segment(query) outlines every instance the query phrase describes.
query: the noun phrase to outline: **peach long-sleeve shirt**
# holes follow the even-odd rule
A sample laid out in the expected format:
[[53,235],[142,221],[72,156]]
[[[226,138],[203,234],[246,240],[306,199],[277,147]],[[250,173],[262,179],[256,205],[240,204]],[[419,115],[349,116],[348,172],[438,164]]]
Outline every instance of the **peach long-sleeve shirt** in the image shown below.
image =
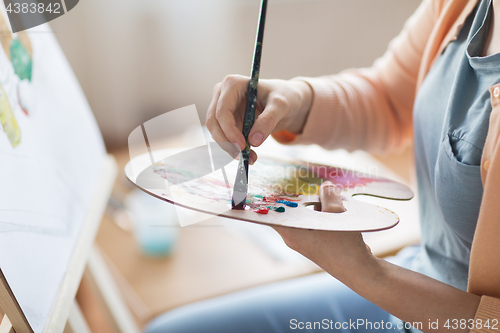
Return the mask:
[[[309,83],[314,93],[313,102],[305,125],[301,134],[297,135],[282,131],[272,134],[279,142],[289,144],[318,144],[327,149],[344,148],[349,150],[362,149],[373,152],[390,151],[404,146],[412,140],[412,115],[415,96],[423,80],[448,43],[456,38],[464,22],[477,4],[478,0],[424,0],[413,16],[407,21],[403,30],[390,44],[384,56],[375,61],[371,68],[344,71],[337,75],[314,78],[299,78]],[[488,132],[481,160],[481,177],[484,189],[477,226],[471,250],[468,291],[483,297],[475,318],[500,318],[500,126],[500,84],[490,87],[492,109]]]

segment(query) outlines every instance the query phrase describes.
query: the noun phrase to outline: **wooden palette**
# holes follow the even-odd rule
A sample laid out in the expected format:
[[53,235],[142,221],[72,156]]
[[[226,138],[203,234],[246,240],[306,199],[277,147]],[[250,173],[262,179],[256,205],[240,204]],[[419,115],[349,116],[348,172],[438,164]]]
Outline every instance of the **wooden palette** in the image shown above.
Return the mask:
[[[413,196],[411,189],[397,182],[351,170],[300,161],[291,161],[262,157],[249,169],[249,186],[246,210],[231,210],[232,189],[238,163],[212,144],[181,152],[169,151],[156,151],[133,158],[126,166],[125,173],[128,179],[142,190],[160,199],[179,206],[200,212],[249,222],[309,229],[343,231],[373,231],[391,228],[399,222],[399,217],[393,212],[385,208],[354,199],[355,195],[367,195],[396,200],[410,200]],[[324,180],[330,180],[342,189],[342,195],[346,213],[324,213],[313,209],[319,202],[318,194],[319,186]],[[281,203],[275,203],[276,199],[297,203],[297,207],[293,208]],[[263,206],[271,208],[267,214],[259,214],[253,211]],[[285,207],[285,212],[276,212],[273,207]],[[166,157],[158,160],[158,156]]]

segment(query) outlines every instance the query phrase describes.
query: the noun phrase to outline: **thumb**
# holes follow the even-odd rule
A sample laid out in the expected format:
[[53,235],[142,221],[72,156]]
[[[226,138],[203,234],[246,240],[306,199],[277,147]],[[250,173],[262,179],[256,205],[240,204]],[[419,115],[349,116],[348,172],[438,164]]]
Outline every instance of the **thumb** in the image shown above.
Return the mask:
[[336,187],[332,182],[326,181],[321,185],[319,195],[320,203],[321,201],[322,212],[327,212],[338,213],[345,212],[346,210],[343,205],[340,188]]

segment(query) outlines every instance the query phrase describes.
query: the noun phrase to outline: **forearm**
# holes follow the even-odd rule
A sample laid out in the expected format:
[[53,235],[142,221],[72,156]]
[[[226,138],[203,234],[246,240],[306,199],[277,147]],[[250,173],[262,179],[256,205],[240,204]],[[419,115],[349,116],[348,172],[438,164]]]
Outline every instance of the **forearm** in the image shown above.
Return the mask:
[[[431,332],[450,331],[443,325],[448,321],[451,326],[453,319],[466,320],[467,328],[458,331],[469,332],[470,320],[474,318],[480,300],[479,296],[461,290],[426,276],[395,265],[381,259],[371,257],[363,261],[359,261],[344,269],[342,275],[334,271],[332,275],[338,275],[339,279],[358,294],[399,318],[409,323],[416,322],[422,322],[422,330]],[[430,329],[429,324],[438,321],[439,329]]]
[[295,106],[296,110],[291,111],[292,116],[287,118],[287,124],[284,129],[294,134],[301,134],[304,126],[311,107],[313,98],[313,92],[312,88],[309,84],[304,81],[300,80],[289,80],[290,88],[294,90],[296,95],[298,96],[297,101],[298,101]]

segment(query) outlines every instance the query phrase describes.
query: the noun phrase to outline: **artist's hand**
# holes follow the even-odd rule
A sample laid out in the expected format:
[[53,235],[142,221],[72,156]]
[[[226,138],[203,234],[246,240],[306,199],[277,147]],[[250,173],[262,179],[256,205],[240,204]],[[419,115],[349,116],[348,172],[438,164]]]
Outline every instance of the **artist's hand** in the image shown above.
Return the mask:
[[[249,134],[250,146],[259,147],[271,133],[285,129],[293,133],[300,133],[302,129],[312,102],[312,90],[307,83],[297,80],[259,80],[255,122]],[[227,150],[227,143],[235,144],[239,150],[245,149],[246,143],[242,131],[242,126],[246,104],[249,78],[237,75],[229,75],[221,82],[215,85],[212,100],[207,112],[206,125],[215,141],[219,143],[226,143],[222,148]],[[251,151],[249,163],[253,164],[257,158],[255,152]]]
[[[272,226],[282,237],[286,244],[294,250],[300,253],[343,282],[349,280],[352,273],[356,271],[356,267],[365,265],[375,259],[371,253],[370,249],[364,242],[360,232],[343,232],[311,230],[276,226]],[[322,208],[322,212],[342,214],[339,209],[338,201],[340,194],[333,183],[327,181],[320,186],[320,199]]]

